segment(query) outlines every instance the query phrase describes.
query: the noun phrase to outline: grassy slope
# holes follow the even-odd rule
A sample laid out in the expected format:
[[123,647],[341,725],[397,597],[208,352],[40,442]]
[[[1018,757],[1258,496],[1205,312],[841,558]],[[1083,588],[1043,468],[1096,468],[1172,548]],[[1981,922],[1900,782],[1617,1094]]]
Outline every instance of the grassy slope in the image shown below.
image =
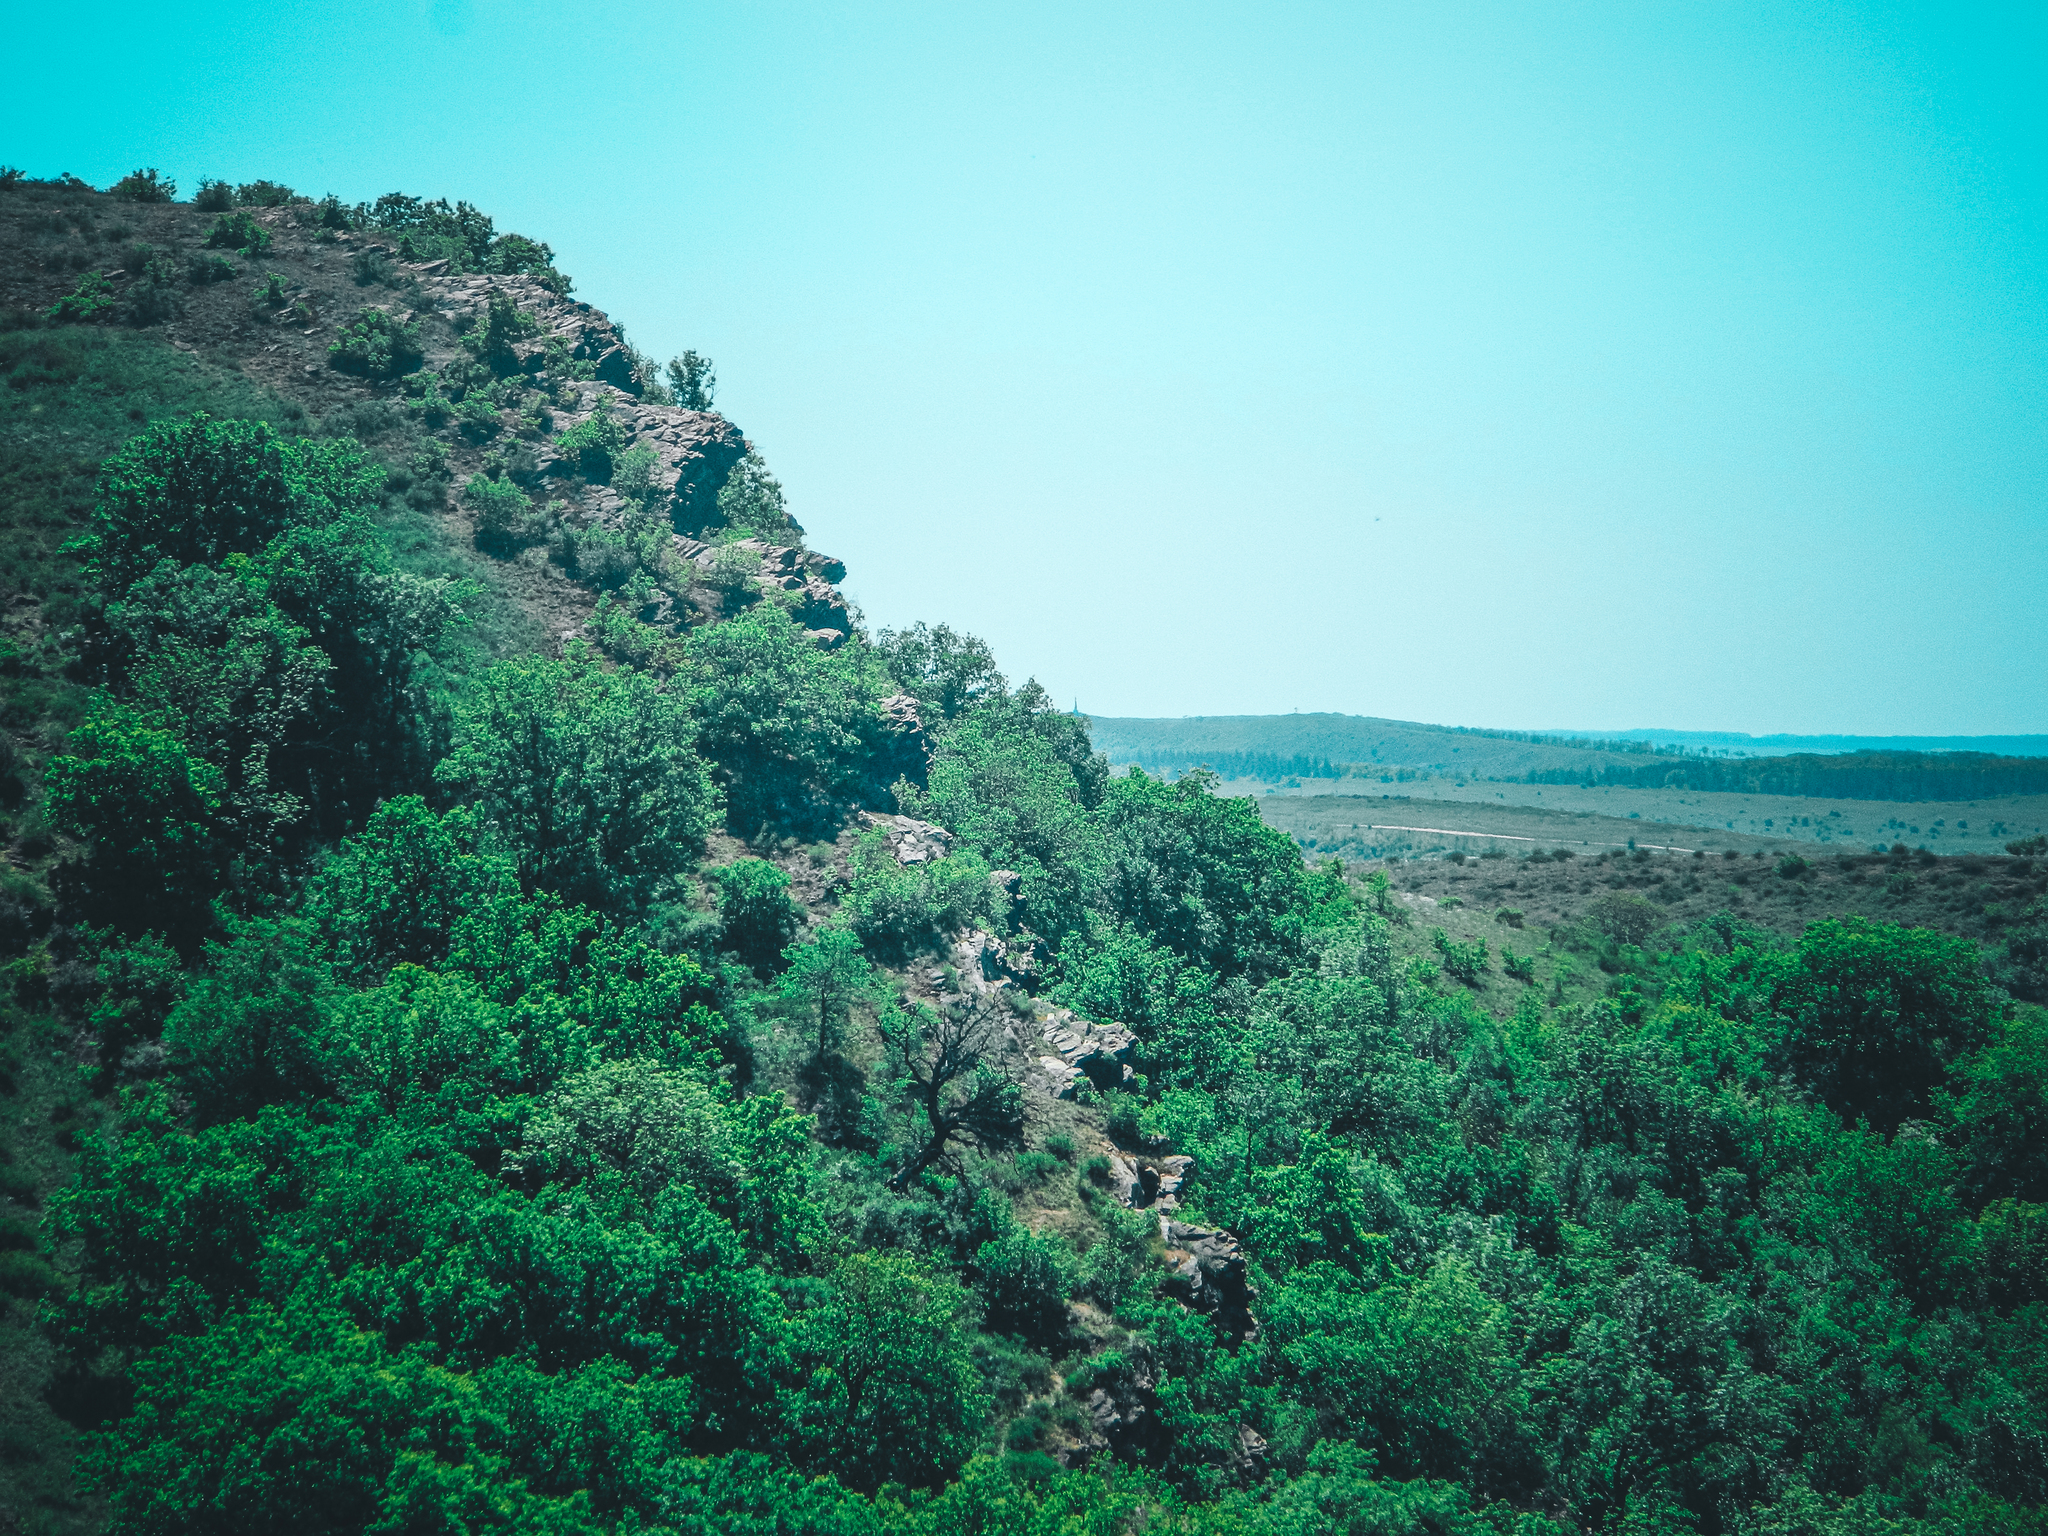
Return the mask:
[[[1430,931],[1440,926],[1453,941],[1486,940],[1490,947],[1488,968],[1470,990],[1491,1012],[1509,1014],[1530,985],[1568,1001],[1605,994],[1622,971],[1654,969],[1647,958],[1627,956],[1606,942],[1589,919],[1595,902],[1615,891],[1639,893],[1654,905],[1664,926],[1645,947],[1650,959],[1698,934],[1705,919],[1725,909],[1745,923],[1790,939],[1820,919],[1857,916],[1957,933],[1982,944],[1996,933],[1994,906],[2014,911],[2048,890],[2048,868],[2039,860],[1973,856],[1901,861],[1866,854],[1816,858],[1806,872],[1788,878],[1777,873],[1777,857],[1758,851],[1732,858],[1658,854],[1619,854],[1537,864],[1518,857],[1392,859],[1362,865],[1361,870],[1385,869],[1394,883],[1394,939],[1401,954],[1434,957]],[[1502,948],[1538,957],[1534,982],[1518,982],[1500,970]],[[1520,912],[1519,923],[1495,915],[1505,908]],[[1445,977],[1439,987],[1453,991],[1462,985]]]

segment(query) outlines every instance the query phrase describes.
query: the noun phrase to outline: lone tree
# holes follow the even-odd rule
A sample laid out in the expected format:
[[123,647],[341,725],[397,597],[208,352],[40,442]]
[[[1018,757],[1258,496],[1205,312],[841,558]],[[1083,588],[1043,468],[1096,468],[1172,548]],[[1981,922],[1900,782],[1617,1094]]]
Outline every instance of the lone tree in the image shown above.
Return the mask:
[[990,1150],[1021,1145],[1024,1119],[1020,1086],[992,1064],[1006,1037],[999,1007],[992,997],[977,1005],[963,1003],[937,1012],[921,1005],[885,1018],[880,1025],[903,1089],[923,1110],[929,1131],[923,1149],[890,1179],[890,1188],[900,1190],[940,1159],[955,1142]]
[[874,973],[861,950],[857,936],[848,930],[825,929],[811,942],[785,948],[782,953],[788,965],[778,984],[779,994],[801,1015],[816,1020],[816,1044],[813,1061],[822,1061],[835,1049],[853,1005],[874,990]]

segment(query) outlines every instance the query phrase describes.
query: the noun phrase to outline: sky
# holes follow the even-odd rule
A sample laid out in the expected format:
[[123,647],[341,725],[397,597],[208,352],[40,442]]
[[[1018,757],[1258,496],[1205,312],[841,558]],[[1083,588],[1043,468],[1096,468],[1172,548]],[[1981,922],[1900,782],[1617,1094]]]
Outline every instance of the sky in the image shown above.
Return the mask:
[[1159,716],[1323,710],[1495,727],[1951,734],[2048,732],[2048,92],[2048,14],[2039,6],[1744,4],[794,6],[387,0],[93,8],[89,49],[62,7],[26,9],[9,27],[19,69],[0,108],[0,161],[104,184],[145,163],[180,180],[267,178],[357,202],[392,190],[464,199],[557,250],[557,265],[657,358],[692,346],[716,359],[719,405],[769,460],[814,546],[839,556],[870,627],[944,621],[987,638],[1007,670],[1099,715]]

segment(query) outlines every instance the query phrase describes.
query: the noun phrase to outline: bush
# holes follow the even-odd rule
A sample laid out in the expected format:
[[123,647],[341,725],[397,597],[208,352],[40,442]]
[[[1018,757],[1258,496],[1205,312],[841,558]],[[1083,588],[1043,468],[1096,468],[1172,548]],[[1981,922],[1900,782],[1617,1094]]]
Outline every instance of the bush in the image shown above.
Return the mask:
[[566,544],[570,567],[577,576],[605,590],[615,590],[629,581],[639,566],[638,553],[633,543],[619,534],[600,525],[576,529]]
[[615,465],[615,456],[624,445],[624,431],[611,415],[607,404],[601,399],[586,420],[562,433],[556,438],[556,447],[565,457],[574,457],[585,480],[597,484],[610,483]]
[[183,297],[178,285],[176,268],[170,256],[152,254],[147,258],[139,281],[129,289],[126,302],[127,320],[140,328],[163,323],[183,313]]
[[133,171],[115,183],[110,192],[116,198],[137,203],[167,204],[175,201],[176,185],[174,181],[161,177],[155,167]]
[[387,255],[380,251],[364,249],[357,252],[351,262],[351,272],[354,282],[359,286],[388,286],[394,282],[397,274],[395,265]]
[[398,320],[384,310],[365,306],[329,347],[330,364],[338,370],[376,379],[392,379],[414,371],[423,360],[418,325]]
[[1495,920],[1502,925],[1518,929],[1523,928],[1525,915],[1522,910],[1503,906],[1494,913]]
[[1527,983],[1532,983],[1535,979],[1535,960],[1533,956],[1518,956],[1511,947],[1504,946],[1502,957],[1502,970],[1511,978]]
[[804,908],[789,894],[790,877],[777,866],[757,858],[743,858],[707,873],[719,890],[723,927],[720,947],[735,953],[763,979],[777,969],[783,950],[793,942],[802,925]]
[[853,881],[842,901],[864,946],[876,954],[896,958],[937,943],[944,936],[972,926],[1000,926],[1009,899],[993,882],[989,866],[978,855],[964,850],[928,864],[899,866],[885,833],[866,833],[852,859]]
[[61,323],[88,323],[100,319],[115,303],[111,286],[107,278],[100,271],[87,271],[73,292],[60,298],[47,312],[48,317]]
[[230,211],[234,207],[233,190],[229,183],[215,178],[202,178],[193,200],[193,206],[200,211],[220,213]]
[[202,286],[233,279],[238,275],[236,267],[223,256],[195,253],[187,259],[186,279],[193,284]]
[[1482,938],[1468,943],[1451,940],[1443,929],[1434,929],[1430,941],[1442,957],[1444,970],[1457,979],[1469,985],[1476,985],[1480,975],[1487,967],[1488,945]]
[[209,233],[205,244],[208,249],[232,249],[257,256],[270,247],[272,238],[268,230],[245,212],[236,211],[219,216]]
[[1798,853],[1788,853],[1776,862],[1775,871],[1780,877],[1787,879],[1798,879],[1808,874],[1812,866]]
[[1663,922],[1663,914],[1643,896],[1630,892],[1611,892],[1594,903],[1592,909],[1593,921],[1600,931],[1620,944],[1642,946]]
[[470,393],[453,412],[460,430],[471,442],[480,444],[496,437],[503,429],[503,422],[499,411],[485,396]]
[[280,183],[260,179],[239,186],[235,189],[234,198],[237,205],[244,207],[280,207],[302,200],[294,190]]
[[2015,857],[2027,857],[2048,854],[2048,835],[2035,835],[2009,842],[2005,846],[2005,852]]
[[464,488],[463,499],[475,514],[478,539],[487,544],[514,546],[533,542],[543,534],[544,516],[535,509],[526,494],[508,478],[494,478],[481,473],[471,477]]

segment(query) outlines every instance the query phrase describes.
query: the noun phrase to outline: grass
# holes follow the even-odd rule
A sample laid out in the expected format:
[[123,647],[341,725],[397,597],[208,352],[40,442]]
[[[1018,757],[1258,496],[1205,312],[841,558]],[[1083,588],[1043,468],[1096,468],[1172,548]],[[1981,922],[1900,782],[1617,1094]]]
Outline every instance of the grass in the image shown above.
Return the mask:
[[1655,843],[1708,850],[1801,847],[1806,851],[1864,851],[1902,841],[1946,854],[1998,854],[2006,842],[2048,826],[2048,795],[1961,802],[1896,802],[1716,793],[1671,789],[1597,788],[1447,780],[1385,785],[1361,780],[1322,781],[1285,790],[1242,780],[1221,786],[1224,792],[1255,795],[1268,822],[1317,847],[1356,857],[1454,847],[1454,840],[1371,833],[1372,823],[1395,823],[1589,844]]
[[[1430,935],[1439,928],[1455,943],[1488,942],[1488,962],[1471,987],[1440,977],[1438,990],[1463,990],[1496,1014],[1512,1012],[1529,989],[1568,1002],[1602,996],[1625,974],[1654,970],[1659,955],[1707,933],[1706,920],[1723,911],[1750,926],[1792,939],[1816,920],[1854,915],[1954,933],[1984,944],[1996,938],[2000,910],[2017,910],[2048,890],[2048,869],[2041,861],[1975,855],[1898,861],[1865,853],[1813,858],[1806,870],[1783,876],[1776,855],[1758,850],[1732,857],[1620,852],[1538,862],[1527,857],[1399,858],[1368,862],[1360,871],[1385,870],[1393,884],[1389,896],[1396,954],[1440,961]],[[1595,903],[1616,891],[1640,896],[1655,909],[1657,928],[1639,950],[1611,942],[1591,918]],[[1503,950],[1536,960],[1527,982],[1504,973]]]

